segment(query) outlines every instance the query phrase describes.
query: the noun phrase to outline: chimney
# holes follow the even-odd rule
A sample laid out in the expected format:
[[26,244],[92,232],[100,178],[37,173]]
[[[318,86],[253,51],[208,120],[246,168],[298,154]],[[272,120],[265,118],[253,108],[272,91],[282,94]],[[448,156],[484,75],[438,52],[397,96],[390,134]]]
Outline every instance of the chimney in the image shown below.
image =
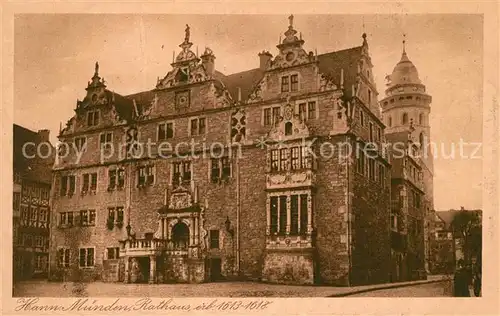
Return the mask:
[[43,130],[38,130],[38,134],[40,138],[41,142],[49,142],[50,136],[50,130],[46,129],[41,129]]
[[215,56],[210,48],[206,47],[204,53],[200,57],[202,61],[203,66],[205,67],[206,71],[209,76],[213,76],[215,71]]
[[272,58],[273,57],[271,53],[267,51],[262,51],[262,52],[258,54],[258,55],[260,59],[260,69],[263,71],[265,71],[268,67]]

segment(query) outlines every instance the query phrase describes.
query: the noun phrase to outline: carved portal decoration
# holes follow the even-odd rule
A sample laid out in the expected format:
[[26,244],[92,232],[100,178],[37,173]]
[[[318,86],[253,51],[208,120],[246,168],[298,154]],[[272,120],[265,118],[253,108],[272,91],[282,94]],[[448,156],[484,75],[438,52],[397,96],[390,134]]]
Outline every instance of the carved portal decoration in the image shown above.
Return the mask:
[[185,188],[181,186],[177,187],[172,193],[170,197],[169,205],[169,209],[173,210],[177,210],[189,208],[189,207],[193,206],[193,201],[192,196],[190,191]]
[[244,109],[242,108],[241,108],[234,111],[233,112],[231,116],[231,141],[234,143],[244,142],[246,139],[246,114]]
[[267,174],[267,189],[278,189],[298,187],[312,186],[315,184],[315,180],[316,176],[313,170],[302,170],[291,173],[293,172],[288,171],[283,174]]
[[294,108],[288,99],[286,104],[283,108],[283,116],[281,116],[276,124],[272,128],[270,132],[268,133],[267,138],[274,141],[280,141],[292,139],[300,139],[309,137],[310,133],[308,127],[304,121],[300,119],[299,115],[295,113]]

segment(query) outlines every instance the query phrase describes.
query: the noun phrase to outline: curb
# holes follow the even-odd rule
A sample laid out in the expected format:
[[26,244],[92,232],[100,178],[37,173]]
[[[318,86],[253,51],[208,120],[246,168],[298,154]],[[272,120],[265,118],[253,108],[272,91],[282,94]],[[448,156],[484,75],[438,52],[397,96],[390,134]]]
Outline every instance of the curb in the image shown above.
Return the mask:
[[443,279],[435,280],[428,280],[420,282],[397,284],[399,283],[393,284],[381,285],[380,287],[376,287],[372,288],[349,291],[341,293],[338,293],[326,296],[327,297],[344,297],[352,295],[357,294],[375,291],[387,289],[398,288],[414,286],[419,285],[437,283],[442,282],[449,281],[448,279],[444,278]]

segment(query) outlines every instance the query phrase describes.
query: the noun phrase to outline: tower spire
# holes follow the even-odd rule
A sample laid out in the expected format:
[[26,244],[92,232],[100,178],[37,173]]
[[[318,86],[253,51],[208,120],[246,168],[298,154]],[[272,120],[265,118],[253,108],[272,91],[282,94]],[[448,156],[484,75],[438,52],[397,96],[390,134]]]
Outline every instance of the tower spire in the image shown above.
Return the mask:
[[407,34],[403,33],[403,42],[402,40],[403,48],[403,55],[406,55],[406,48],[405,50],[406,46],[405,48],[406,44],[406,35]]

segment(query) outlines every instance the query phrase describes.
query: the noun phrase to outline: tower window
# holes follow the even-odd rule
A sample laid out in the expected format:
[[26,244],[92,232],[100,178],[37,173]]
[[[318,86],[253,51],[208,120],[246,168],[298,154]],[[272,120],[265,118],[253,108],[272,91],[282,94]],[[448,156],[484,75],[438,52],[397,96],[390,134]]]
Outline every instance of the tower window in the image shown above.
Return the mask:
[[368,90],[368,104],[371,105],[372,99],[372,94],[371,90]]
[[422,113],[420,113],[419,116],[419,125],[423,125],[424,121],[424,117]]
[[405,125],[408,123],[408,115],[407,113],[403,113],[402,120],[402,124]]
[[391,127],[392,127],[392,118],[390,115],[388,118],[388,126]]

